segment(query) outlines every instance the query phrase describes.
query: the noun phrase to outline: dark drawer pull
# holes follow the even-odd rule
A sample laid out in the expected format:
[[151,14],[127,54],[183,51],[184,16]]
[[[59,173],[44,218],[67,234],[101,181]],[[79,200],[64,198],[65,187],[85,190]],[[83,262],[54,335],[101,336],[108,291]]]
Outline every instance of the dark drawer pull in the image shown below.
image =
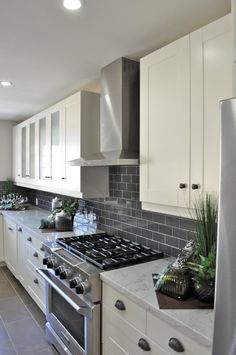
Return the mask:
[[32,242],[32,238],[30,236],[29,238],[28,236],[27,241]]
[[9,227],[8,226],[8,230],[13,231],[13,228]]
[[61,180],[66,180],[66,177],[61,177]]
[[192,184],[191,188],[192,186],[192,190],[195,190],[200,188],[201,187],[197,184]]
[[28,175],[27,173],[26,177],[30,177],[32,175]]
[[40,250],[44,252],[45,250],[46,249],[42,246],[41,245]]
[[22,175],[19,174],[16,176],[20,177]]
[[20,226],[18,229],[18,232],[22,232],[22,228]]
[[144,351],[151,351],[150,345],[149,344],[144,338],[140,338],[138,342],[138,346]]
[[169,347],[175,351],[180,353],[183,352],[184,352],[184,348],[181,342],[176,338],[170,338],[169,343],[168,342]]
[[123,301],[119,300],[117,300],[115,304],[115,306],[118,310],[122,311],[126,310],[125,303],[124,305]]
[[37,278],[36,278],[32,281],[36,284],[40,283],[39,282]]
[[51,179],[53,177],[49,176],[45,176],[46,179]]
[[32,255],[37,258],[38,257],[38,253],[36,252]]
[[179,186],[180,189],[182,189],[186,188],[186,184],[184,183],[180,183]]

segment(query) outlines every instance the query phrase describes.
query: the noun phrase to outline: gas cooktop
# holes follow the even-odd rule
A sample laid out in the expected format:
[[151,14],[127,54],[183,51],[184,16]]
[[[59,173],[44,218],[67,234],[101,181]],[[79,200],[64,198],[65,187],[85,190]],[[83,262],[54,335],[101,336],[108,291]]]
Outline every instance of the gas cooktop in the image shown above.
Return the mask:
[[98,233],[100,234],[95,234],[79,236],[75,236],[68,238],[61,238],[57,239],[57,244],[58,244],[81,258],[90,262],[102,270],[107,270],[122,266],[130,265],[161,258],[165,255],[159,251],[117,236],[111,236],[106,233]]

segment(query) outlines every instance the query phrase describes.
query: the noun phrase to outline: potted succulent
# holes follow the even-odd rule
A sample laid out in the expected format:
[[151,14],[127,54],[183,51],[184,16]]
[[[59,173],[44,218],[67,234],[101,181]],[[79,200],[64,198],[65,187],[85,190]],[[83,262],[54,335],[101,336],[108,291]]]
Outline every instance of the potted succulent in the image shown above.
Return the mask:
[[194,285],[194,292],[197,298],[204,302],[212,302],[214,298],[215,276],[216,260],[217,232],[217,222],[218,208],[216,196],[210,194],[206,194],[205,198],[201,198],[199,201],[195,203],[194,209],[196,222],[196,238],[195,249],[192,258],[187,264],[193,275]]

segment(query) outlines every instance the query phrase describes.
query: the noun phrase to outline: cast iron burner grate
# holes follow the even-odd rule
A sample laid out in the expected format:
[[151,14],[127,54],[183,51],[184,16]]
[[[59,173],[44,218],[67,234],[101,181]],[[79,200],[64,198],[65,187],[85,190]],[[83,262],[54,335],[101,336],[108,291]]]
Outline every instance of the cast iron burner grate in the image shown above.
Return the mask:
[[103,270],[111,269],[122,266],[126,266],[152,260],[158,259],[164,256],[163,252],[159,251],[117,236],[111,236],[106,233],[102,233],[98,234],[95,234],[79,236],[75,236],[67,238],[61,238],[57,239],[57,243],[76,255],[88,261]]

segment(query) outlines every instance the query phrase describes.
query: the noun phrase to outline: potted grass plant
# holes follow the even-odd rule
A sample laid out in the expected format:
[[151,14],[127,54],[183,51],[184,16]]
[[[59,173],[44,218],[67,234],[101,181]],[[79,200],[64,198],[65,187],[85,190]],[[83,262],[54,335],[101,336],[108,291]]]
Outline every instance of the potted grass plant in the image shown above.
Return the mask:
[[194,210],[196,222],[196,238],[195,249],[193,255],[192,260],[188,262],[188,267],[191,271],[193,275],[194,285],[194,293],[198,299],[204,302],[212,302],[214,299],[215,275],[216,261],[217,235],[217,226],[218,206],[216,197],[211,194],[206,194],[205,198],[201,198],[194,204]]

